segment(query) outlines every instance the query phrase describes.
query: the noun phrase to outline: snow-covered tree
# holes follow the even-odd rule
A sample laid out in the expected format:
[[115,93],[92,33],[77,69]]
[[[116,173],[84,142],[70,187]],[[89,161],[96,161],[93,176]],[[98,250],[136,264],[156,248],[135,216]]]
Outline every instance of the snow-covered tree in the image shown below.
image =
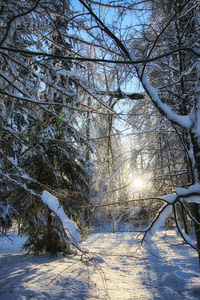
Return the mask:
[[[148,23],[148,19],[151,15],[151,1],[143,1],[125,2],[119,1],[113,6],[109,1],[104,5],[97,1],[88,3],[82,0],[79,1],[86,11],[90,14],[89,18],[91,22],[91,15],[94,23],[85,22],[84,26],[90,28],[89,32],[90,36],[96,37],[95,42],[96,48],[101,48],[102,52],[99,51],[99,61],[109,64],[116,63],[128,66],[128,68],[122,68],[121,74],[125,74],[126,81],[135,76],[135,72],[149,98],[158,112],[168,120],[177,131],[180,136],[182,142],[187,143],[186,152],[187,157],[190,161],[190,177],[188,183],[182,186],[189,189],[180,190],[176,189],[173,195],[162,199],[167,203],[162,208],[158,216],[146,232],[145,239],[151,231],[153,232],[160,220],[166,218],[171,211],[170,207],[173,208],[176,224],[184,239],[188,241],[186,236],[180,227],[177,218],[177,202],[187,210],[184,204],[183,199],[189,202],[195,202],[195,210],[192,218],[196,224],[197,242],[197,249],[199,252],[200,246],[200,241],[199,230],[200,222],[198,205],[200,187],[199,189],[200,164],[199,155],[200,149],[199,126],[199,91],[200,87],[199,70],[199,2],[195,0],[189,1],[153,1],[154,11],[154,16]],[[138,26],[139,30],[134,29],[132,24],[127,24],[127,20],[123,24],[123,17],[127,14],[129,17],[135,11],[140,12],[140,20],[143,20],[144,26]],[[165,13],[160,17],[158,8],[162,8]],[[115,24],[120,26],[114,26],[114,17],[119,18]],[[129,18],[129,22],[133,21],[137,22],[136,18]],[[112,14],[109,13],[108,8],[112,9]],[[113,13],[113,9],[116,9],[117,13]],[[130,35],[131,27],[133,30]],[[104,53],[103,59],[101,54]],[[103,15],[100,14],[104,11]]]
[[[164,115],[171,123],[175,131],[179,144],[178,148],[180,152],[176,151],[176,163],[181,162],[179,158],[180,153],[182,152],[182,168],[178,168],[179,172],[184,174],[184,168],[187,172],[182,179],[178,181],[178,186],[186,187],[199,182],[199,163],[198,152],[199,152],[198,107],[199,69],[197,52],[199,39],[199,22],[198,13],[199,7],[197,1],[171,1],[165,2],[157,1],[147,3],[148,8],[152,9],[150,22],[152,26],[144,25],[143,38],[145,46],[143,50],[146,61],[140,71],[138,65],[136,68],[145,89],[154,104],[162,115]],[[196,202],[192,207],[192,213],[196,220],[195,223],[198,250],[200,248],[199,239],[199,224],[200,218],[198,205]],[[133,55],[141,56],[139,47]],[[175,220],[177,217],[177,211],[174,205]],[[149,81],[145,75],[145,69],[148,75]],[[159,57],[153,62],[152,57]],[[174,190],[176,185],[174,177]],[[177,141],[174,145],[178,145]],[[168,151],[168,159],[170,154]]]
[[[113,124],[114,116],[134,126],[138,130],[148,129],[157,122],[157,132],[153,130],[153,140],[138,139],[148,152],[153,144],[159,146],[153,156],[162,173],[157,173],[167,185],[164,191],[171,195],[163,197],[164,205],[146,232],[144,240],[150,236],[173,209],[175,222],[184,239],[190,242],[178,223],[177,210],[178,204],[195,223],[197,236],[197,251],[200,249],[200,230],[199,199],[200,193],[199,178],[200,174],[199,99],[200,84],[199,71],[199,2],[195,0],[159,1],[120,1],[116,3],[80,0],[76,2],[60,1],[18,1],[13,14],[14,1],[11,0],[1,6],[1,31],[2,39],[0,43],[1,59],[1,123],[1,173],[2,189],[7,206],[11,207],[14,214],[17,207],[12,207],[13,202],[9,202],[16,187],[20,193],[17,203],[22,205],[17,210],[23,211],[24,204],[22,195],[26,194],[35,197],[45,186],[65,190],[65,199],[73,200],[81,194],[84,205],[88,200],[87,178],[89,141],[98,137],[92,130],[96,126],[95,122],[102,120],[101,129],[102,136],[106,134],[107,152],[114,164],[107,174],[114,181],[114,175],[121,164],[111,152],[113,148]],[[114,105],[126,97],[133,108],[142,113],[139,118],[134,116],[134,109],[129,120]],[[123,92],[124,88],[131,89],[135,84],[136,75],[147,96],[143,102],[144,96],[140,94]],[[142,159],[141,166],[148,168],[153,160],[147,158],[141,151],[137,151]],[[175,174],[176,182],[165,177],[167,173],[173,172],[177,169],[184,172],[179,175]],[[195,208],[192,216],[188,210],[183,199],[187,202],[193,202]],[[171,182],[173,191],[168,187]],[[94,118],[102,115],[106,118]],[[173,149],[175,144],[177,149],[174,153]],[[155,118],[152,114],[156,109]],[[150,121],[145,117],[150,115]],[[142,124],[137,126],[142,119]]]
[[[88,148],[88,141],[80,132],[78,124],[78,112],[77,108],[79,101],[77,82],[79,78],[75,71],[76,66],[65,60],[60,59],[61,55],[69,55],[73,53],[70,39],[68,35],[68,20],[71,14],[68,1],[51,1],[47,2],[37,1],[17,1],[8,0],[1,5],[1,39],[0,43],[2,51],[0,56],[1,64],[0,76],[1,86],[0,92],[1,96],[1,185],[1,219],[10,222],[11,217],[23,219],[22,231],[30,236],[26,246],[38,251],[44,249],[53,253],[60,249],[66,238],[62,232],[59,222],[52,214],[50,209],[45,207],[40,198],[41,192],[45,189],[57,192],[61,203],[68,213],[78,221],[81,227],[88,222],[88,211],[80,206],[89,202],[88,196],[89,164],[84,157],[85,144]],[[35,55],[28,56],[27,51],[45,52],[53,56],[46,57]]]

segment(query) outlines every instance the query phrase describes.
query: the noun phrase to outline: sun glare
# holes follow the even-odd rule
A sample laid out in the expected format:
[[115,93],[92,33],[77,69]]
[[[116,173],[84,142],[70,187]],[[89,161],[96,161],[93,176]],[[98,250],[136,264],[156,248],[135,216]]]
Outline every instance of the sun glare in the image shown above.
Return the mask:
[[140,189],[144,188],[144,180],[143,180],[140,178],[136,178],[133,180],[133,184],[134,188]]

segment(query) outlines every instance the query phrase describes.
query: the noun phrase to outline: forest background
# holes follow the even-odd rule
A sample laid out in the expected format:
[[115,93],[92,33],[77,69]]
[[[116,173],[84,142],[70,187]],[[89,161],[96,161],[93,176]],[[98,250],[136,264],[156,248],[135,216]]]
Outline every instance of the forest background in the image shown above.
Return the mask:
[[[200,130],[199,31],[199,1],[194,0],[136,1],[56,1],[52,0],[22,1],[0,1],[0,62],[0,116],[1,120],[0,163],[0,177],[1,185],[0,212],[1,232],[5,234],[14,221],[18,221],[20,233],[29,237],[24,245],[25,249],[37,252],[50,251],[53,255],[58,251],[66,251],[67,231],[63,229],[62,221],[43,201],[42,195],[45,190],[57,198],[70,219],[76,222],[83,236],[92,230],[112,225],[112,230],[136,230],[145,232],[141,241],[148,240],[162,223],[177,227],[183,239],[199,252],[200,246],[200,214],[199,205],[200,187],[199,183],[200,169]],[[191,228],[195,228],[197,244],[187,237]]]

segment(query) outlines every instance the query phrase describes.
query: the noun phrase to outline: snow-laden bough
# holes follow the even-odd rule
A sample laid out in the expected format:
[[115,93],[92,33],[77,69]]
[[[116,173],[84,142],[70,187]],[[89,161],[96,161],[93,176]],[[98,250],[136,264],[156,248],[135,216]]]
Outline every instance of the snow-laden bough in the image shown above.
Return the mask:
[[77,225],[75,222],[70,220],[64,211],[63,207],[60,205],[58,199],[47,191],[44,191],[41,197],[43,203],[47,205],[51,211],[52,211],[57,215],[61,222],[68,238],[70,243],[75,246],[78,247],[78,243],[82,240],[81,239]]
[[[142,240],[143,241],[148,241],[154,236],[156,232],[159,228],[164,226],[165,221],[172,211],[173,209],[177,229],[180,234],[186,243],[190,245],[193,248],[198,251],[198,250],[194,245],[192,241],[188,235],[183,231],[177,219],[176,207],[176,203],[180,203],[183,207],[185,209],[186,209],[184,205],[183,203],[183,199],[188,202],[199,203],[200,203],[200,183],[192,185],[189,189],[178,188],[173,194],[167,195],[162,198],[165,203],[161,208],[156,217],[151,224],[147,229]],[[186,210],[186,212],[192,220],[200,225],[194,218],[194,217],[190,215],[188,211]]]

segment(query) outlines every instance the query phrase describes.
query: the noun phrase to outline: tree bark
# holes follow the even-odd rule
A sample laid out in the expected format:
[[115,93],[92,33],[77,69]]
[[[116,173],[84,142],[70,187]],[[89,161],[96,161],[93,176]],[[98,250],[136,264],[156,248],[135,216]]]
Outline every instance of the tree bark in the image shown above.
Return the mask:
[[[191,138],[193,146],[193,150],[196,164],[197,175],[199,182],[200,180],[200,158],[199,154],[200,152],[200,148],[198,144],[198,142],[194,136],[192,134]],[[198,255],[199,259],[199,271],[200,269],[200,225],[195,222],[195,230],[197,245],[197,247],[199,251]],[[193,208],[193,214],[197,222],[200,223],[200,206],[198,203],[194,203]],[[192,183],[196,183],[195,181]]]

